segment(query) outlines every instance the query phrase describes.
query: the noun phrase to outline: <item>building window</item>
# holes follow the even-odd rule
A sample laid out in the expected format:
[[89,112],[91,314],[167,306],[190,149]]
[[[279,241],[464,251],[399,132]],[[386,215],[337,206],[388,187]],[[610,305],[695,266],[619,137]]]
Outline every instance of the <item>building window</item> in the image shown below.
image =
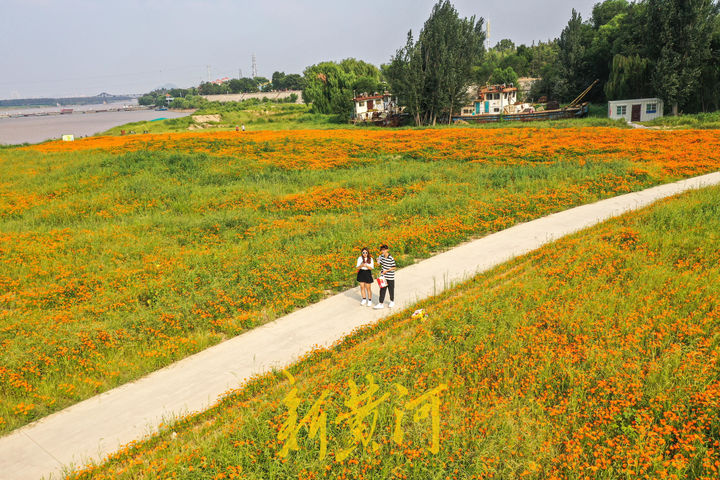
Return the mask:
[[646,106],[646,113],[650,114],[651,113],[656,113],[657,111],[657,103],[648,103]]
[[616,114],[620,116],[625,115],[626,115],[627,110],[627,106],[625,105],[618,105],[616,108]]
[[494,110],[494,112],[499,112],[499,108],[497,107],[495,107]]
[[359,107],[363,107],[365,106],[365,102],[364,101],[360,101],[362,102],[359,102]]

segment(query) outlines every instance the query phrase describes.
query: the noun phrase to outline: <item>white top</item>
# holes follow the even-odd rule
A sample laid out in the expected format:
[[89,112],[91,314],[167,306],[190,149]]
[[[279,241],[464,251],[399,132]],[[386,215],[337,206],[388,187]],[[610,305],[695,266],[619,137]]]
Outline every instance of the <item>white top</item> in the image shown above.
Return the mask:
[[356,268],[363,270],[369,270],[373,268],[374,268],[374,260],[371,258],[369,263],[370,267],[364,266],[360,266],[363,265],[363,258],[361,255],[357,260]]

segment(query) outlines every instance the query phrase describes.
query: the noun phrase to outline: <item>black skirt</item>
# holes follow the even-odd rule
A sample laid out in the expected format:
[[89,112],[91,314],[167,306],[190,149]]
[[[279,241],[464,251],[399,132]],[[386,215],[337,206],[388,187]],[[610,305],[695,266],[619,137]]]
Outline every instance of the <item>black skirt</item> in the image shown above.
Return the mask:
[[370,270],[364,270],[362,269],[358,271],[357,276],[357,281],[361,283],[369,283],[369,284],[373,283],[373,280],[372,275]]

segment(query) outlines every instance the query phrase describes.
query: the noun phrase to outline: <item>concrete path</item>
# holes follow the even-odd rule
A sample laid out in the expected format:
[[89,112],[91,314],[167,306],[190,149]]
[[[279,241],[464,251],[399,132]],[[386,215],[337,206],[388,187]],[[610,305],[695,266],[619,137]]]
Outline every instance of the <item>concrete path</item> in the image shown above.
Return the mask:
[[221,394],[242,384],[252,375],[286,366],[317,345],[327,346],[359,327],[435,294],[474,275],[557,239],[631,210],[639,209],[658,200],[687,190],[720,183],[720,171],[575,208],[522,224],[468,243],[398,271],[395,309],[374,310],[360,305],[359,289],[349,290],[291,314],[187,358],[143,378],[87,400],[19,429],[0,439],[0,480],[35,480],[41,478],[61,478],[61,467],[71,465],[80,467],[154,431],[158,424],[171,417],[205,409],[216,401]]

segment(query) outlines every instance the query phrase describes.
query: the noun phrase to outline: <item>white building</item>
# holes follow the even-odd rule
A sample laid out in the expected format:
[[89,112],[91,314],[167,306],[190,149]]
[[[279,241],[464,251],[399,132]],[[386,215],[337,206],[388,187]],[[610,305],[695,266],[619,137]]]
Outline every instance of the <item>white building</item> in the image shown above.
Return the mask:
[[646,98],[642,99],[636,99],[608,101],[608,116],[612,119],[624,119],[629,122],[648,121],[663,116],[663,103],[662,99],[656,98]]
[[518,89],[511,85],[490,85],[477,88],[473,87],[471,94],[474,99],[471,104],[461,108],[461,116],[470,116],[505,113],[516,113],[516,110],[523,111],[527,106],[517,102]]
[[379,94],[375,94],[371,95],[365,94],[353,98],[354,106],[354,117],[356,121],[364,121],[386,115],[395,111],[397,107],[395,100],[389,92]]

